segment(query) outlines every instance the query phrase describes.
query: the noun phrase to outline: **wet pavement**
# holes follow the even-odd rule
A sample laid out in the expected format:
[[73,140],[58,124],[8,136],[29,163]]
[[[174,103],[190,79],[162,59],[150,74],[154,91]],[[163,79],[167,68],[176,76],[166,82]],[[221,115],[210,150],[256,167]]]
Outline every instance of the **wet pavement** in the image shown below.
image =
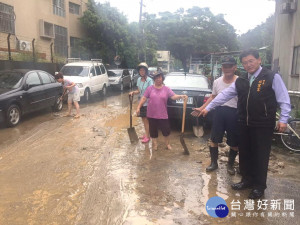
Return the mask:
[[[106,98],[94,96],[91,103],[81,104],[81,119],[63,117],[66,111],[56,113],[46,110],[25,117],[17,127],[8,129],[1,126],[0,133],[0,224],[10,225],[27,224],[33,225],[48,224],[74,224],[78,225],[95,224],[139,224],[185,224],[189,225],[198,224],[296,224],[300,217],[299,205],[300,201],[299,191],[300,177],[299,168],[300,154],[291,154],[285,149],[274,145],[272,150],[268,180],[268,186],[264,198],[269,204],[267,208],[258,210],[256,200],[254,210],[247,198],[249,191],[233,191],[229,185],[240,180],[240,175],[231,176],[226,173],[227,145],[220,146],[219,168],[216,172],[206,173],[205,169],[209,162],[209,152],[207,146],[209,131],[201,138],[196,138],[192,133],[192,129],[188,126],[184,138],[191,155],[185,156],[179,139],[180,125],[172,125],[171,142],[172,150],[166,150],[161,135],[159,139],[159,149],[152,152],[151,143],[131,145],[127,131],[129,123],[128,90],[123,93],[111,93]],[[224,218],[212,218],[205,210],[206,201],[213,196],[223,197],[229,209],[229,215]],[[133,116],[133,124],[139,136],[143,133],[143,127],[140,119]],[[290,199],[294,200],[294,210],[288,209],[284,202]],[[238,210],[236,202],[241,202]],[[137,104],[135,96],[134,108]]]

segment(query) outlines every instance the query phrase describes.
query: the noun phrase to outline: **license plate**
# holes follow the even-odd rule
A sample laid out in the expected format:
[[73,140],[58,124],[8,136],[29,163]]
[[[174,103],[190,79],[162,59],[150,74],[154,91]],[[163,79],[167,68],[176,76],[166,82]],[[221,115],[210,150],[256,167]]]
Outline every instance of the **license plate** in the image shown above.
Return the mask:
[[[193,98],[192,97],[188,97],[187,105],[188,104],[193,104]],[[183,99],[180,99],[176,100],[176,104],[177,103],[183,104]]]

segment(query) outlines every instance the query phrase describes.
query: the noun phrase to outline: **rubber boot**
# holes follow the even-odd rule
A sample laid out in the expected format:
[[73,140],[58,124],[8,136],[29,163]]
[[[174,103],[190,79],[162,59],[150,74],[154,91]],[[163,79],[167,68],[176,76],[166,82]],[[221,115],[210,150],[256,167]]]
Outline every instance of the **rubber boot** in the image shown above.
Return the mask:
[[218,156],[218,147],[211,147],[209,148],[210,150],[211,163],[210,166],[207,167],[206,170],[208,172],[218,169],[218,162],[217,164]]
[[235,174],[235,170],[233,166],[234,166],[235,159],[238,152],[232,149],[231,148],[229,154],[228,158],[227,171],[230,175],[234,175]]

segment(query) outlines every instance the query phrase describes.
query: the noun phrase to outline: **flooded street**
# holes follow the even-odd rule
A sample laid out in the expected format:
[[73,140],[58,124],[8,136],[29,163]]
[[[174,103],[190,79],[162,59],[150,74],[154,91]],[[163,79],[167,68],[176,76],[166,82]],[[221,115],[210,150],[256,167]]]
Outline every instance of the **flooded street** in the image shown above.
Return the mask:
[[[81,104],[81,118],[77,119],[64,116],[67,105],[61,113],[54,113],[49,110],[36,113],[32,116],[26,116],[17,127],[8,129],[1,126],[0,133],[0,225],[43,225],[47,224],[56,225],[65,224],[86,225],[119,224],[130,225],[159,224],[163,225],[180,224],[184,225],[209,224],[250,224],[254,225],[267,224],[297,224],[300,218],[299,206],[300,202],[299,186],[300,182],[300,154],[289,154],[287,149],[272,147],[268,185],[264,199],[271,200],[281,199],[281,208],[273,209],[269,205],[262,217],[262,209],[249,210],[244,203],[250,191],[233,191],[230,186],[234,182],[240,181],[240,175],[231,176],[227,174],[226,168],[227,158],[224,153],[229,150],[227,146],[220,147],[219,168],[216,172],[206,173],[205,169],[210,162],[207,144],[209,136],[208,131],[203,138],[196,138],[189,127],[185,133],[185,142],[190,152],[189,156],[183,154],[183,149],[180,143],[180,126],[172,126],[171,140],[172,150],[166,150],[160,133],[158,151],[152,151],[151,143],[130,145],[127,129],[129,125],[129,108],[128,91],[121,94],[111,92],[106,98],[94,96],[91,103]],[[229,209],[229,215],[224,218],[212,218],[205,210],[206,201],[213,196],[223,197]],[[140,118],[133,117],[133,124],[139,136],[144,132]],[[294,199],[294,210],[284,210],[284,199]],[[232,210],[233,202],[241,202],[240,210]],[[137,103],[135,97],[133,110]]]

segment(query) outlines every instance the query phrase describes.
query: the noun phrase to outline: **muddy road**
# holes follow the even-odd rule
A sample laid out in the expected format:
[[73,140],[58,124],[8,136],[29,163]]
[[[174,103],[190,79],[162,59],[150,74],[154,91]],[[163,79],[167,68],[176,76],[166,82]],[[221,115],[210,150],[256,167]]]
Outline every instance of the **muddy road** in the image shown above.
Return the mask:
[[[167,225],[172,224],[250,224],[254,225],[267,224],[296,224],[300,217],[299,207],[300,203],[299,189],[300,179],[300,157],[278,147],[273,147],[267,188],[264,199],[281,201],[280,209],[269,206],[266,210],[248,209],[246,202],[249,190],[236,192],[230,189],[230,183],[240,181],[240,175],[229,176],[226,171],[226,156],[227,146],[220,146],[219,169],[212,173],[206,173],[205,169],[210,160],[207,144],[209,133],[201,138],[194,138],[191,127],[186,130],[185,141],[191,154],[187,156],[182,154],[183,150],[179,140],[180,126],[172,126],[171,143],[173,150],[166,150],[160,137],[158,151],[152,151],[151,144],[143,144],[131,145],[127,132],[129,125],[128,91],[121,94],[111,92],[106,98],[95,96],[89,104],[81,104],[81,119],[63,117],[65,110],[57,114],[47,110],[36,113],[32,116],[26,116],[16,128],[0,128],[0,225],[45,225],[76,224],[74,225],[157,224]],[[219,196],[226,200],[230,214],[224,218],[212,218],[205,210],[206,201],[213,196]],[[133,116],[133,122],[138,134],[143,134],[143,127],[140,119]],[[286,199],[294,200],[294,209],[285,210],[282,202]],[[232,210],[233,202],[241,202],[240,210]],[[135,97],[134,110],[137,103]]]

